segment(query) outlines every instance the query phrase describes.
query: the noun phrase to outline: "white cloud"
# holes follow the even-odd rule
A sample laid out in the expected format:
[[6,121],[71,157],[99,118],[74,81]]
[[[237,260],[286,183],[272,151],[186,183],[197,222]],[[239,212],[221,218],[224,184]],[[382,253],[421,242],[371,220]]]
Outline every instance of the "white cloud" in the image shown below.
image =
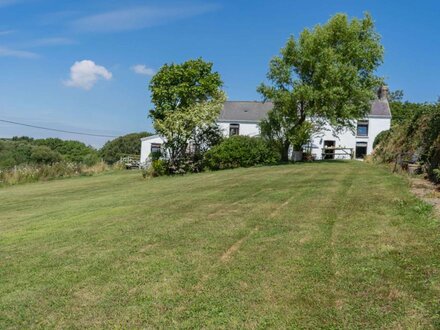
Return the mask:
[[8,57],[27,58],[35,58],[39,57],[36,53],[20,50],[13,49],[4,47],[0,47],[0,57]]
[[210,4],[200,4],[198,5],[172,6],[164,7],[157,7],[143,6],[117,10],[98,14],[84,17],[76,20],[72,22],[72,27],[78,31],[89,32],[112,32],[134,30],[158,25],[170,22],[175,20],[187,18],[218,10],[219,6]]
[[112,73],[108,71],[104,66],[96,65],[92,60],[82,60],[74,63],[70,69],[70,79],[64,82],[65,86],[81,88],[86,90],[90,90],[96,83],[100,78],[107,80],[110,80],[112,77]]
[[140,64],[139,64],[131,67],[132,71],[138,74],[150,76],[153,76],[155,73],[154,69],[146,67],[146,65]]

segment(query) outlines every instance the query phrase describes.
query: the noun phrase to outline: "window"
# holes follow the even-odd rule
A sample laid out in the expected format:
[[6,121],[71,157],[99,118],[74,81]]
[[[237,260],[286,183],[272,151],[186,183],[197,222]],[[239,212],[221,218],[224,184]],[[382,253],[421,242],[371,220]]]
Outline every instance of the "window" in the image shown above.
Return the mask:
[[365,142],[357,142],[356,145],[356,158],[358,159],[362,159],[367,153],[367,143]]
[[237,124],[230,124],[229,131],[229,136],[239,135],[239,126],[241,125]]
[[367,137],[368,135],[368,121],[358,121],[357,126],[357,136]]
[[151,153],[160,152],[161,152],[161,144],[159,143],[152,143],[151,146]]

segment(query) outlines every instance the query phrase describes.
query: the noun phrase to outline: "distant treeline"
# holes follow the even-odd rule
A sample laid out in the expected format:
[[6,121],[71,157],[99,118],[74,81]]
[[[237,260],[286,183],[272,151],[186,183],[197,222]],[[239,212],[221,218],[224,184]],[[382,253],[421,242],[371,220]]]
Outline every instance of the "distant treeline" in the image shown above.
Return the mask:
[[71,140],[64,140],[57,138],[35,139],[28,137],[14,137],[10,139],[0,139],[0,169],[11,168],[18,165],[29,164],[46,165],[61,162],[79,163],[87,166],[91,166],[102,160],[108,164],[112,164],[116,162],[122,157],[129,155],[139,155],[140,151],[140,138],[147,136],[152,134],[146,132],[127,134],[107,142],[101,149],[96,149],[79,141]]

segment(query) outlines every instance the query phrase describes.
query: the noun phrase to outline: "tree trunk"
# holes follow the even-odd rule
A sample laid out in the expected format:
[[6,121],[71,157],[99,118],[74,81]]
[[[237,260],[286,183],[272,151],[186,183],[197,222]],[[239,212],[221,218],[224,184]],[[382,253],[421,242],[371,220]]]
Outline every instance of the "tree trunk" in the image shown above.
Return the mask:
[[290,144],[288,143],[284,143],[283,146],[283,148],[281,156],[281,161],[284,162],[288,162],[289,160],[289,154]]

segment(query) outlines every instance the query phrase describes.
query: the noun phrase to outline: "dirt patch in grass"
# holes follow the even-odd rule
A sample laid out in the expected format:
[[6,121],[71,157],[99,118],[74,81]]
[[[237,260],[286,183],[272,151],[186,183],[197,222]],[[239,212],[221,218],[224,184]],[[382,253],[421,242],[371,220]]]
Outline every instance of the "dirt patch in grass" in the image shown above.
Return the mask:
[[280,211],[282,209],[288,205],[289,203],[294,197],[291,197],[288,199],[282,204],[273,211],[270,215],[271,218],[277,215]]
[[440,214],[440,187],[425,179],[419,178],[411,178],[411,191],[418,197],[429,204],[433,206],[437,213]]
[[233,256],[240,248],[244,241],[257,231],[258,231],[258,227],[255,227],[251,232],[234,243],[224,252],[220,258],[220,259],[222,262],[226,262],[230,260]]

